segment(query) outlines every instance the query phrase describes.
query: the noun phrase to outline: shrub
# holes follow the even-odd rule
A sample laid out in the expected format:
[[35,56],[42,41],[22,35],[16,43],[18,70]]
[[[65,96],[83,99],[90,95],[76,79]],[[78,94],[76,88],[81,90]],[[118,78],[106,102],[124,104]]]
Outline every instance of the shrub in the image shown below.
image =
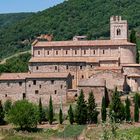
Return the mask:
[[37,122],[38,124],[39,118],[38,107],[35,105],[25,100],[20,100],[22,101],[18,101],[14,103],[11,109],[8,113],[8,114],[7,118],[9,122],[14,124],[15,125],[20,127],[20,129],[26,129],[30,128],[37,127]]
[[12,106],[12,104],[11,100],[6,100],[6,102],[4,104],[4,110],[7,115]]

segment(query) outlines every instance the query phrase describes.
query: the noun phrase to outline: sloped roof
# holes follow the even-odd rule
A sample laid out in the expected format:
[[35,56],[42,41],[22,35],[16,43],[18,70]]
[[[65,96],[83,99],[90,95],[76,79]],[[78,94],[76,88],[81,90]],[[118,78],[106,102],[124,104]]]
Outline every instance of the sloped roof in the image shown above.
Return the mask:
[[85,40],[87,41],[83,40],[85,41],[81,40],[83,41],[49,41],[51,42],[45,41],[37,41],[34,43],[33,44],[34,47],[65,47],[70,46],[70,47],[85,46],[83,47],[90,46],[113,46],[124,45],[128,46],[127,45],[135,46],[135,44],[131,43],[126,40]]

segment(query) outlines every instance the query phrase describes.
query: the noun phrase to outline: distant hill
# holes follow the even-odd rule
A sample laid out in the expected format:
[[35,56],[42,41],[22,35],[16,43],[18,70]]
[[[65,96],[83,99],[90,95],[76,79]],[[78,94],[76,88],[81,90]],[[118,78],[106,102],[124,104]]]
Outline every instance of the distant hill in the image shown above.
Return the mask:
[[0,28],[10,26],[10,25],[20,21],[21,20],[26,18],[34,14],[32,13],[10,13],[8,14],[0,14]]
[[17,52],[30,49],[30,44],[36,36],[45,33],[54,34],[54,40],[67,40],[71,39],[75,35],[87,35],[89,39],[109,38],[109,22],[110,16],[115,15],[121,15],[124,19],[128,20],[129,25],[129,29],[135,28],[139,35],[140,31],[140,0],[68,0],[63,3],[41,12],[36,13],[9,26],[5,28],[0,29],[0,58],[8,56]]

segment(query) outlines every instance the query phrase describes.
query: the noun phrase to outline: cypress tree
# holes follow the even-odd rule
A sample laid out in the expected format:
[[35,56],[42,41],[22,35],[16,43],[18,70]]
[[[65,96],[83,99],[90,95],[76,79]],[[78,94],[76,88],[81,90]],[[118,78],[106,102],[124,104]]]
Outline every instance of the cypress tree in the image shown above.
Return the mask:
[[69,120],[70,124],[73,124],[74,120],[74,116],[72,106],[70,105],[68,112]]
[[[130,42],[137,44],[136,33],[136,32],[133,28],[130,35]],[[136,45],[136,63],[139,63],[139,56],[138,45]]]
[[105,88],[105,101],[106,107],[107,109],[110,103],[108,91],[106,87]]
[[0,102],[0,123],[1,125],[5,123],[4,118],[5,114],[4,113],[3,107],[1,101]]
[[45,113],[42,107],[42,102],[40,97],[39,102],[39,124],[43,123],[41,122],[45,120]]
[[88,108],[87,106],[88,110],[88,121],[90,124],[95,123],[97,123],[98,119],[98,115],[99,113],[96,108],[97,106],[95,102],[95,98],[94,97],[93,92],[91,92],[89,93],[88,104]]
[[50,95],[49,107],[49,111],[48,115],[49,123],[52,124],[54,115],[53,108],[52,97]]
[[62,124],[63,122],[63,113],[61,108],[60,107],[59,114],[59,123]]
[[78,98],[76,108],[75,115],[75,119],[76,123],[80,125],[85,124],[86,124],[87,120],[87,108],[86,103],[84,99],[83,89],[82,91],[81,89],[80,96]]
[[113,94],[112,99],[110,106],[110,117],[113,118],[114,121],[117,122],[123,121],[125,119],[124,106],[121,102],[119,95],[119,91],[118,93],[117,88],[115,88],[115,90]]
[[134,109],[134,118],[135,122],[139,122],[139,112],[138,99],[138,94],[136,92],[134,100],[135,104]]
[[130,101],[128,97],[127,97],[125,101],[125,117],[126,121],[130,121],[131,120],[130,109]]
[[106,120],[106,113],[107,115],[106,106],[105,97],[103,96],[102,100],[102,104],[101,113],[102,121],[105,122]]

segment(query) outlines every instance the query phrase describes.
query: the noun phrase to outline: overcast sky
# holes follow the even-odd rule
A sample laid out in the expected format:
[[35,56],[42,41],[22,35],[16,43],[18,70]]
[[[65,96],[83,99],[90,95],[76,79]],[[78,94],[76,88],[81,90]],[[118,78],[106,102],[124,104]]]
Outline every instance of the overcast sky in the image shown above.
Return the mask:
[[0,0],[0,13],[10,13],[25,12],[34,12],[41,11],[48,8],[60,3],[61,3],[65,0]]

